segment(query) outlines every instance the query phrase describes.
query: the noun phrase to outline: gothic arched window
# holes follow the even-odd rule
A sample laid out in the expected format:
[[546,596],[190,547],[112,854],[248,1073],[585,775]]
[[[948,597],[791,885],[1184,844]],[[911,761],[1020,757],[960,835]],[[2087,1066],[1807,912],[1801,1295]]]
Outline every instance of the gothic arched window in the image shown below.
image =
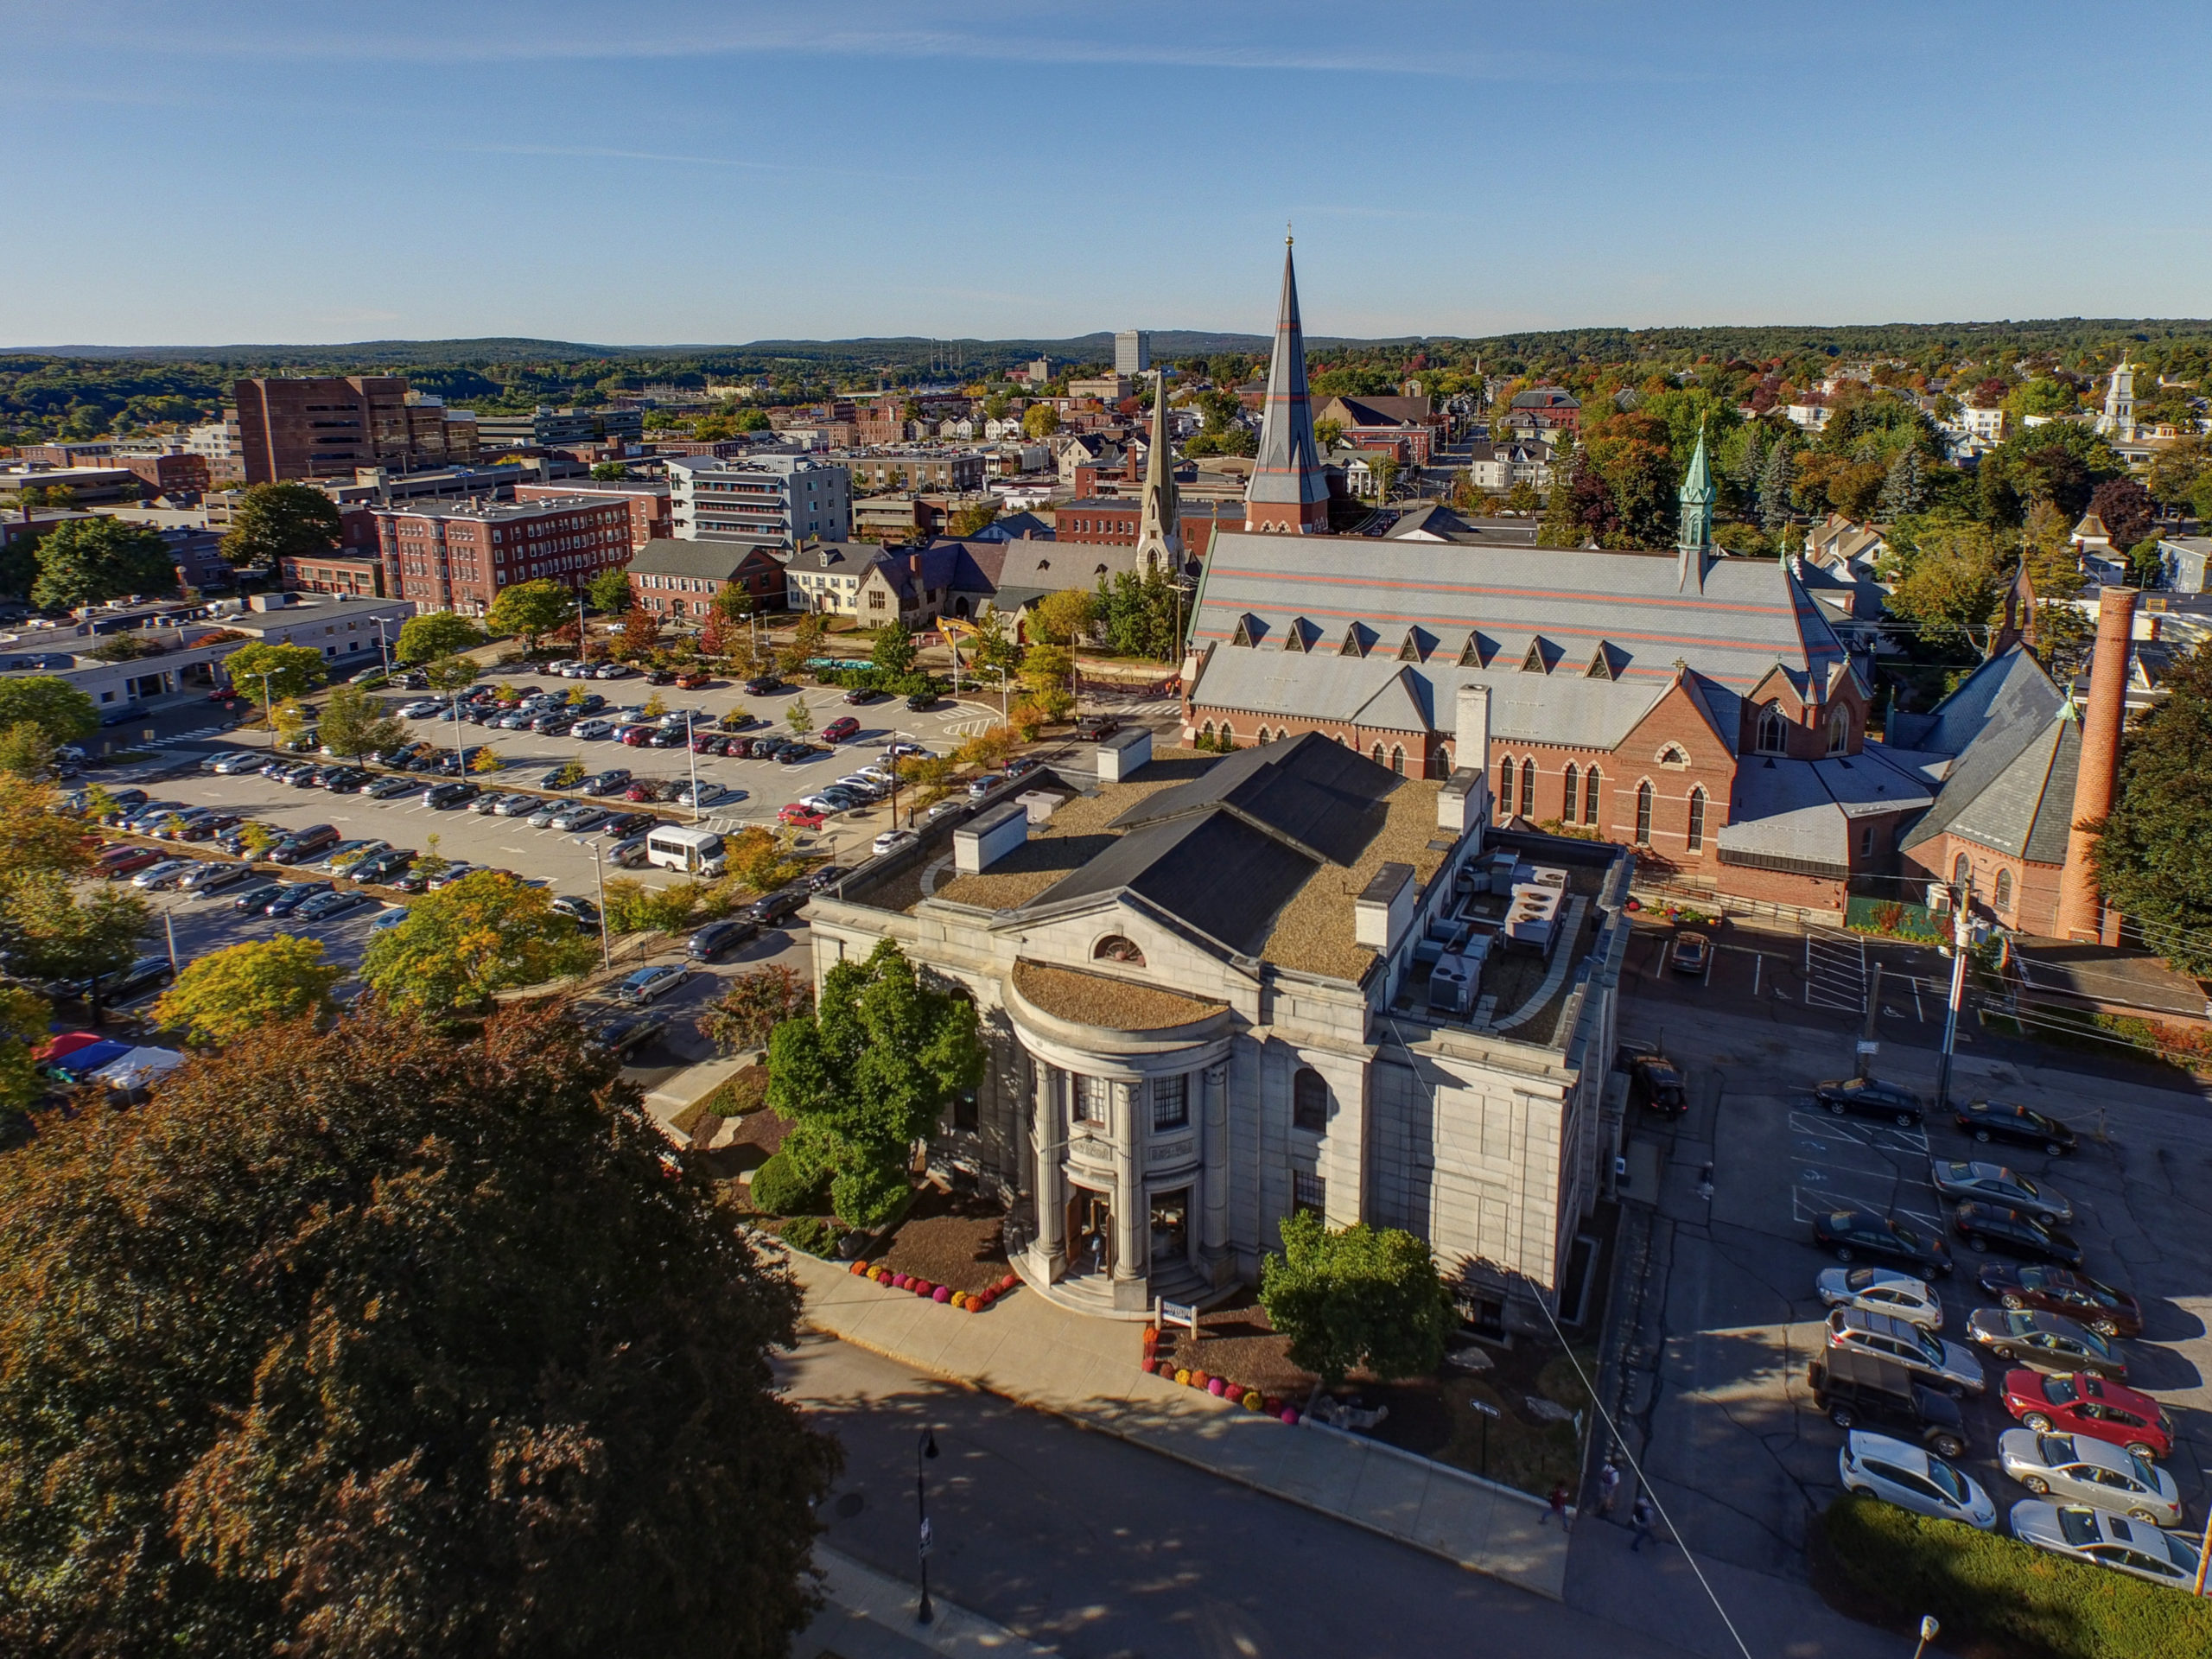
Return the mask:
[[1778,702],[1770,701],[1761,709],[1758,719],[1756,747],[1762,753],[1780,753],[1785,752],[1787,738],[1787,721]]
[[1593,764],[1586,775],[1584,784],[1583,821],[1586,827],[1597,827],[1599,822],[1599,792],[1601,779],[1600,769]]
[[1637,787],[1635,840],[1637,845],[1649,845],[1651,836],[1654,791],[1649,779],[1641,780]]
[[1533,817],[1535,811],[1535,768],[1533,758],[1525,758],[1522,763],[1521,774],[1521,809],[1523,815]]

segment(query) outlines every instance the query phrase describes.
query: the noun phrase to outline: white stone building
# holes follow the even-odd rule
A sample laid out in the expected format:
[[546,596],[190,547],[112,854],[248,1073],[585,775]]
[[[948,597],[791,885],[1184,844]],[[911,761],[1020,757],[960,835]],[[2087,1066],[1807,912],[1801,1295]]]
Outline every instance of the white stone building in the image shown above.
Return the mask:
[[973,1097],[957,1103],[930,1153],[933,1166],[1009,1201],[1008,1253],[1027,1282],[1059,1303],[1107,1316],[1139,1317],[1157,1296],[1205,1300],[1254,1279],[1294,1211],[1408,1229],[1427,1239],[1472,1315],[1495,1325],[1544,1328],[1534,1297],[1555,1297],[1618,1141],[1618,1112],[1606,1099],[1630,860],[1611,845],[1488,830],[1487,691],[1462,693],[1460,754],[1471,764],[1443,783],[1408,779],[1317,734],[1217,759],[1179,751],[1154,760],[1147,731],[1100,746],[1100,778],[1069,770],[1029,773],[963,820],[940,820],[919,845],[872,861],[815,900],[810,911],[817,975],[887,938],[973,998],[991,1051],[989,1073]]

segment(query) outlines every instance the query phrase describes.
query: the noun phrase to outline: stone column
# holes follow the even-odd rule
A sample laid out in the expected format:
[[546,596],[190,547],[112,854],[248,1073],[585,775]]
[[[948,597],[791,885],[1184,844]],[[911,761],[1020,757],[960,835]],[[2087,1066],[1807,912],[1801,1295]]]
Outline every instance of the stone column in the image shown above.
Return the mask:
[[1038,1234],[1031,1249],[1048,1282],[1063,1277],[1066,1268],[1065,1206],[1063,1175],[1065,1077],[1058,1070],[1038,1061],[1033,1141]]
[[1198,1246],[1199,1263],[1211,1282],[1218,1283],[1227,1269],[1224,1264],[1230,1255],[1228,1235],[1229,1180],[1228,1065],[1225,1058],[1205,1066],[1198,1077],[1202,1133],[1200,1184],[1193,1232]]
[[1115,1190],[1112,1196],[1115,1258],[1112,1278],[1123,1283],[1146,1277],[1149,1236],[1141,1153],[1142,1140],[1136,1121],[1137,1085],[1118,1079],[1111,1084],[1110,1127],[1114,1148]]

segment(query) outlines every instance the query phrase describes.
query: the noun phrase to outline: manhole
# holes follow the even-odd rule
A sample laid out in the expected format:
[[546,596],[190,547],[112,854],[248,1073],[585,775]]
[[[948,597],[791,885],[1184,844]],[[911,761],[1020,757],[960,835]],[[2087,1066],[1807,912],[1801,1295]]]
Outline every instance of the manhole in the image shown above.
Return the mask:
[[864,1509],[866,1501],[863,1493],[857,1491],[849,1491],[839,1496],[834,1506],[836,1515],[842,1519],[851,1519],[860,1515]]

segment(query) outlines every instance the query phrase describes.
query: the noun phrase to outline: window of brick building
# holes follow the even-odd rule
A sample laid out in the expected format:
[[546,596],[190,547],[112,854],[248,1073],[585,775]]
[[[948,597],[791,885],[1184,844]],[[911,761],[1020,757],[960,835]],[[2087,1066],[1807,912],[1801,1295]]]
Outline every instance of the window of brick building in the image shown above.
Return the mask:
[[1562,822],[1570,825],[1575,822],[1579,803],[1579,768],[1570,761],[1564,770]]
[[1319,1175],[1295,1170],[1293,1173],[1293,1209],[1295,1213],[1311,1213],[1325,1218],[1325,1182]]
[[1533,758],[1526,758],[1522,761],[1521,776],[1521,811],[1524,816],[1534,817],[1536,810],[1535,791],[1536,770]]
[[1999,868],[1995,878],[1995,908],[2001,912],[2007,912],[2012,908],[2013,883],[2012,872],[2006,868]]
[[1501,815],[1510,817],[1514,813],[1516,798],[1515,785],[1516,773],[1515,761],[1509,756],[1501,762],[1499,774],[1498,806]]
[[1779,753],[1785,752],[1787,738],[1787,721],[1777,702],[1770,701],[1763,707],[1758,716],[1757,730],[1757,747],[1761,753]]
[[1601,774],[1599,768],[1594,764],[1586,773],[1584,780],[1583,823],[1587,827],[1597,827],[1599,823],[1599,794]]
[[1640,782],[1637,787],[1635,843],[1639,846],[1650,844],[1654,800],[1654,791],[1650,782],[1647,779]]
[[1689,800],[1686,841],[1687,851],[1696,852],[1701,850],[1705,836],[1706,824],[1707,795],[1701,786],[1693,788]]

